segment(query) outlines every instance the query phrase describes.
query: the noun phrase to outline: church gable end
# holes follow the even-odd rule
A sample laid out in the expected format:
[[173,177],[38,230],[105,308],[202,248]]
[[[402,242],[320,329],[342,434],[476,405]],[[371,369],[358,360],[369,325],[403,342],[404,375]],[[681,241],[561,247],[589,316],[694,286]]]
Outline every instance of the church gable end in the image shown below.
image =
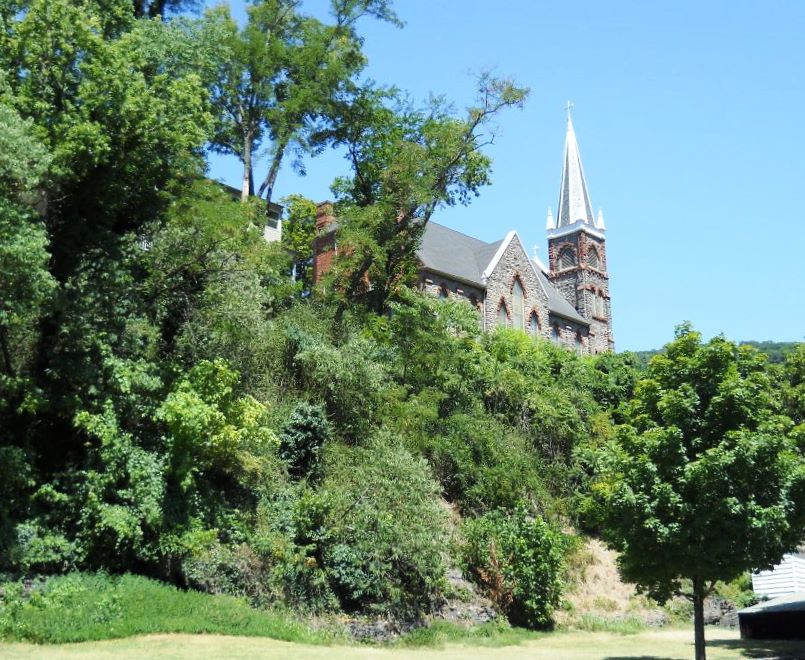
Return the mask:
[[[530,332],[535,331],[529,321],[533,313],[539,318],[546,318],[547,308],[547,297],[530,260],[518,236],[513,232],[495,261],[490,264],[490,269],[486,274],[486,300],[491,304],[487,304],[483,321],[485,330],[491,331],[498,325],[500,302],[504,302],[509,313],[508,326]],[[542,337],[541,325],[537,322],[537,330]]]

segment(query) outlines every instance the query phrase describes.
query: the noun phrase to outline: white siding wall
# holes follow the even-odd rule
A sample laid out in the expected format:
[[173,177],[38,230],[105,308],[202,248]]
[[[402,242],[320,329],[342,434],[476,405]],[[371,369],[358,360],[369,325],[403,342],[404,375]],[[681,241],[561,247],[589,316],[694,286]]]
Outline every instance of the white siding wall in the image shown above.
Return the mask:
[[769,571],[762,571],[752,576],[753,589],[759,595],[774,598],[805,590],[805,553],[800,552],[796,554],[785,555],[782,562]]

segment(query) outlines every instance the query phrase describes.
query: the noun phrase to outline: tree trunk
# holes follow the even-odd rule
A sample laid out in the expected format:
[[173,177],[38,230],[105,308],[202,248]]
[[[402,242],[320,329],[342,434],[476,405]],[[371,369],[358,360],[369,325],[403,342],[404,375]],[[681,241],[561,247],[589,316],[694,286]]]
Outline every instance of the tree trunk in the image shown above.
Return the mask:
[[12,359],[8,345],[6,333],[6,328],[0,326],[0,349],[2,349],[2,354],[4,362],[4,371],[8,376],[13,378],[15,374],[13,367]]
[[695,648],[695,660],[706,660],[704,624],[704,606],[705,592],[703,580],[696,578],[693,581],[694,628]]
[[287,137],[283,137],[278,140],[269,170],[264,180],[259,189],[258,196],[262,197],[265,191],[266,195],[266,211],[268,212],[269,205],[272,200],[273,190],[283,157],[289,141]]
[[251,131],[247,131],[244,137],[243,154],[243,174],[241,194],[241,201],[246,202],[250,196],[254,194],[252,157],[253,139]]

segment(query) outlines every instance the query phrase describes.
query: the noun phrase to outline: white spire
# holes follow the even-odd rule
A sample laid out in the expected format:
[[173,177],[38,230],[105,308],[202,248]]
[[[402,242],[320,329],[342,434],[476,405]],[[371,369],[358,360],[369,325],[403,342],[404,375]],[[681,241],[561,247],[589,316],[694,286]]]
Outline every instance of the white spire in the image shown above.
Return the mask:
[[551,230],[556,229],[556,224],[552,212],[551,208],[548,208],[547,214],[546,225],[546,230]]
[[557,218],[557,228],[565,227],[579,222],[595,227],[592,208],[583,171],[579,150],[570,113],[572,104],[568,103],[568,117],[563,169]]
[[596,224],[596,228],[602,231],[606,230],[603,213],[602,209],[599,209]]

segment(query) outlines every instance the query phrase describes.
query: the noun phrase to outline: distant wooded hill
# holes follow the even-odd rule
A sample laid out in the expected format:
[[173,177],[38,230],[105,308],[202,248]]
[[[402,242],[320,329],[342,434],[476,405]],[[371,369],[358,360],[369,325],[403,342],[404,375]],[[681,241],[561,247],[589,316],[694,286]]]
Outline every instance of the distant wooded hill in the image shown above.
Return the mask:
[[[788,355],[794,351],[800,342],[784,342],[762,341],[743,341],[738,344],[745,345],[750,345],[758,349],[769,357],[769,362],[775,364],[783,363],[786,359]],[[639,351],[633,352],[638,359],[642,367],[646,367],[650,359],[655,355],[662,353],[664,349],[655,349],[657,350]]]

